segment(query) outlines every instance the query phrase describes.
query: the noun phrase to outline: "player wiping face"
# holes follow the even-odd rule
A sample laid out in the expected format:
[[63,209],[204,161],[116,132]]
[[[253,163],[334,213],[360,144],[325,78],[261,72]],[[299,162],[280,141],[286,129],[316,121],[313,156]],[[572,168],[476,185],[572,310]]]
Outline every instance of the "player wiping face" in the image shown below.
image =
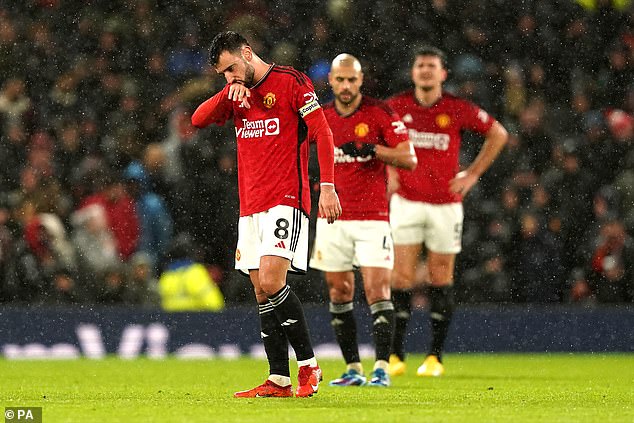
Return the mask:
[[[217,73],[224,76],[226,81],[230,85],[227,96],[229,100],[239,102],[246,110],[251,108],[249,101],[251,95],[251,89],[263,78],[267,71],[272,65],[264,67],[260,66],[256,69],[253,64],[261,63],[266,66],[253,52],[250,46],[244,45],[236,50],[225,50],[220,53],[214,67]],[[330,224],[335,221],[341,214],[341,208],[334,189],[334,185],[329,183],[322,183],[321,188],[322,194],[319,201],[319,215],[325,217]]]
[[251,96],[249,88],[254,85],[254,76],[255,72],[254,68],[249,62],[252,58],[253,53],[250,46],[244,46],[238,51],[234,52],[224,51],[220,54],[216,68],[216,72],[223,75],[228,83],[231,84],[228,95],[228,98],[233,101],[240,101],[244,107],[248,109],[251,107],[247,99]]
[[236,392],[234,396],[240,398],[292,396],[287,346],[292,346],[298,362],[298,385],[294,396],[305,397],[317,394],[321,373],[315,358],[301,302],[286,283],[287,271],[292,270],[302,273],[307,270],[306,261],[308,249],[308,218],[311,207],[308,173],[308,141],[316,141],[320,175],[319,211],[332,222],[341,215],[341,207],[334,186],[334,151],[333,138],[309,77],[291,67],[269,64],[253,52],[246,39],[232,30],[218,33],[212,41],[209,51],[209,61],[218,74],[223,75],[227,83],[221,90],[198,106],[192,115],[192,124],[199,129],[212,124],[222,126],[232,118],[236,131],[240,212],[236,268],[249,274],[256,298],[264,347],[269,363],[269,376],[264,383],[252,389]]

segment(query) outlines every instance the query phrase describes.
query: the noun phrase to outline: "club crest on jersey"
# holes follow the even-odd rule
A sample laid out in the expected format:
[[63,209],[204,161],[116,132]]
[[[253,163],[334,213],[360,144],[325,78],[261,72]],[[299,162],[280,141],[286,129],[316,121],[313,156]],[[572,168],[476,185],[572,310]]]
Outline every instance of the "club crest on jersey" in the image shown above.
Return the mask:
[[239,249],[236,249],[235,257],[236,261],[240,261],[241,257],[241,253]]
[[447,127],[451,124],[451,120],[449,116],[446,114],[440,114],[436,116],[435,121],[439,128],[445,128]]
[[362,123],[357,124],[354,129],[354,132],[356,136],[362,138],[362,137],[366,137],[369,133],[370,129],[368,125],[368,124],[362,122]]
[[263,99],[263,103],[266,108],[270,109],[275,105],[276,101],[276,97],[274,93],[270,92],[265,95]]

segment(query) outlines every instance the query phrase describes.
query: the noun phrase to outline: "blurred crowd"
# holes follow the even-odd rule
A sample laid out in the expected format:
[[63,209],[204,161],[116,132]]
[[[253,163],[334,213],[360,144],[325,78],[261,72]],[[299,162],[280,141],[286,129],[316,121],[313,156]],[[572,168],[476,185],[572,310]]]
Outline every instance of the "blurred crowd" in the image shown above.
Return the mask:
[[[383,98],[409,88],[409,60],[418,45],[434,44],[450,55],[449,91],[476,102],[502,122],[512,135],[507,149],[465,200],[465,229],[456,282],[462,302],[506,302],[613,303],[634,301],[634,6],[630,0],[431,0],[415,3],[398,0],[265,1],[137,0],[101,2],[94,0],[27,0],[0,5],[0,302],[14,304],[120,303],[174,309],[174,296],[200,296],[190,306],[196,309],[219,309],[224,305],[218,286],[228,303],[251,300],[250,284],[232,271],[238,211],[235,139],[231,126],[196,131],[189,120],[194,107],[225,84],[206,63],[206,49],[215,33],[231,28],[243,34],[266,61],[295,66],[310,76],[323,103],[331,98],[327,82],[328,63],[341,51],[360,57],[366,74],[364,93]],[[298,291],[304,301],[322,301],[326,292],[318,272],[311,272]],[[482,139],[466,134],[461,159],[472,161]],[[176,287],[175,271],[197,279]],[[423,264],[419,282],[426,282]]]

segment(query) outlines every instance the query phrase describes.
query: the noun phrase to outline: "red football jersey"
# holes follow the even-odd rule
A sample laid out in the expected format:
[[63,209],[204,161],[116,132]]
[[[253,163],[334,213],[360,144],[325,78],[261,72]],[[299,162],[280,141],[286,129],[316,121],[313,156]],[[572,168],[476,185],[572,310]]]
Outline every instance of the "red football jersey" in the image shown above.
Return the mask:
[[[308,153],[309,149],[307,140],[308,128],[303,118],[321,107],[315,94],[313,84],[306,75],[290,67],[272,65],[262,79],[250,89],[249,109],[243,107],[241,103],[225,100],[220,103],[214,113],[214,122],[221,125],[233,116],[237,141],[238,169],[238,178],[240,198],[240,216],[250,215],[267,210],[278,205],[286,205],[303,210],[306,214],[310,213],[310,193],[308,181]],[[228,84],[223,91],[228,91]]]
[[459,171],[459,155],[462,130],[468,130],[484,135],[491,127],[495,121],[489,114],[471,102],[446,93],[432,106],[426,107],[419,104],[414,95],[414,91],[410,90],[390,98],[387,102],[400,117],[408,128],[409,138],[415,149],[419,165],[412,171],[397,169],[400,180],[398,194],[409,200],[438,204],[461,202],[463,196],[449,191],[449,182]]
[[406,128],[397,115],[384,103],[375,99],[363,96],[359,108],[350,115],[343,117],[336,110],[332,101],[324,106],[324,113],[333,133],[335,149],[335,184],[343,211],[339,219],[344,220],[379,220],[388,221],[388,204],[386,194],[386,176],[385,163],[371,156],[363,157],[352,157],[343,153],[339,146],[352,141],[374,144],[381,144],[390,147],[394,147],[400,143],[408,140]]

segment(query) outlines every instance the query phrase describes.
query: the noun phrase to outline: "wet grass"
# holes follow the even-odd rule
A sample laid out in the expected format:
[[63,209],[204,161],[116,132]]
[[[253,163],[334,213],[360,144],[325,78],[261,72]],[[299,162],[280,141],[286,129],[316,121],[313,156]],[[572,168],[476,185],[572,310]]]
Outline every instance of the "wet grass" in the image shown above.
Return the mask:
[[[114,358],[98,361],[82,360],[62,361],[0,361],[0,406],[43,406],[43,422],[316,422],[545,422],[634,422],[634,354],[535,354],[530,355],[494,354],[455,354],[445,357],[446,376],[436,379],[420,379],[413,374],[423,357],[410,356],[408,374],[394,379],[391,388],[333,388],[323,384],[318,395],[307,399],[233,399],[231,393],[262,383],[268,369],[265,362],[251,359],[195,361],[142,359],[127,361]],[[337,377],[343,370],[342,361],[321,360],[326,380]]]

